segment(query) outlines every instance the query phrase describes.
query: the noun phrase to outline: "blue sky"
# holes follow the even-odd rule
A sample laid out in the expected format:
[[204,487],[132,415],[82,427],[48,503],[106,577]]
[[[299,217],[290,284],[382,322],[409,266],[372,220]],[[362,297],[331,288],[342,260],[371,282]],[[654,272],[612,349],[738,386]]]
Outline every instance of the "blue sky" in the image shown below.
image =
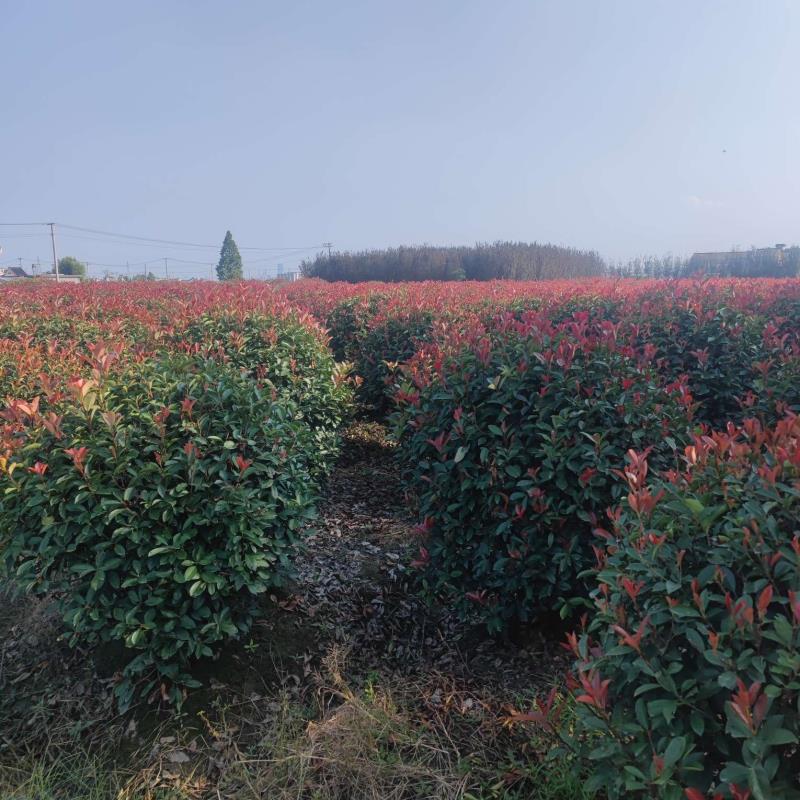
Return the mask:
[[[218,246],[229,227],[242,247],[294,248],[330,241],[340,250],[418,243],[460,244],[499,239],[548,241],[595,249],[610,258],[800,241],[800,3],[793,0],[551,0],[411,0],[388,2],[140,0],[135,3],[0,0],[0,222],[54,221],[91,229]],[[97,264],[172,258],[172,275],[204,274],[206,267],[176,261],[214,262],[217,250],[119,241],[63,228],[58,251]],[[1,260],[51,258],[43,229],[0,228]],[[272,250],[243,252],[252,275],[291,266],[312,249],[291,255]]]

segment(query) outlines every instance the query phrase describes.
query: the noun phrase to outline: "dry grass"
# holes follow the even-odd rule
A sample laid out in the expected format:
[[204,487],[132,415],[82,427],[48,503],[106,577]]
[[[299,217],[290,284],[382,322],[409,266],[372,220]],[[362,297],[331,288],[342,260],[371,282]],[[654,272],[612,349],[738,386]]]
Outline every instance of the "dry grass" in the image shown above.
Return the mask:
[[287,686],[270,694],[231,699],[208,713],[201,711],[195,716],[204,724],[202,734],[191,724],[150,731],[143,747],[120,761],[116,752],[91,750],[75,742],[71,749],[59,744],[35,755],[20,753],[0,759],[0,800],[204,800],[422,800],[500,800],[505,797],[532,800],[588,800],[570,764],[547,762],[540,756],[547,743],[532,742],[523,731],[511,731],[502,724],[503,710],[499,704],[458,689],[446,677],[433,675],[424,683],[388,682],[375,676],[357,690],[344,681],[344,653],[334,648],[305,692]]
[[320,681],[316,694],[317,718],[308,720],[297,714],[296,706],[284,699],[269,730],[252,746],[240,750],[221,776],[219,788],[221,797],[254,798],[270,797],[277,800],[329,798],[333,800],[403,800],[453,800],[464,797],[469,778],[461,770],[462,756],[458,748],[441,727],[413,719],[397,702],[388,690],[369,684],[359,693],[346,686],[341,674],[340,653],[334,652],[326,661],[325,681]]

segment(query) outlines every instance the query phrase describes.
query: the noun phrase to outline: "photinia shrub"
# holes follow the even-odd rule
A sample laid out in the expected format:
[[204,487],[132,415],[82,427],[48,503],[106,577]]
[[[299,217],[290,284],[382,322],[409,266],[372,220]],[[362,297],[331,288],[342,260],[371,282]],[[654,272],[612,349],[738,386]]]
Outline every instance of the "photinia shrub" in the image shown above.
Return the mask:
[[748,389],[740,399],[741,410],[737,417],[747,416],[756,418],[769,428],[788,413],[800,414],[800,315],[791,333],[786,332],[772,322],[767,323],[762,333],[762,347],[759,358],[751,364],[752,376]]
[[616,470],[627,449],[653,443],[652,460],[664,467],[674,463],[674,453],[690,424],[692,401],[683,384],[665,386],[647,364],[589,332],[587,327],[555,329],[541,316],[519,320],[507,315],[492,330],[477,329],[448,349],[433,347],[423,351],[404,368],[405,381],[398,385],[395,424],[407,481],[419,504],[421,547],[416,565],[422,570],[423,584],[430,596],[445,596],[461,610],[479,609],[492,630],[500,630],[515,620],[525,621],[543,610],[562,609],[585,594],[579,575],[589,564],[593,514],[619,499],[625,487]]
[[[614,336],[644,354],[665,382],[685,381],[695,401],[695,421],[717,426],[755,416],[772,425],[782,416],[779,396],[762,402],[759,391],[765,369],[771,369],[770,379],[790,367],[797,373],[800,356],[800,302],[800,280],[604,280],[527,282],[521,281],[341,284],[311,280],[289,284],[281,291],[301,307],[306,308],[328,327],[336,356],[355,362],[364,382],[360,395],[382,411],[387,408],[383,387],[390,370],[385,362],[405,361],[418,344],[438,341],[436,327],[446,323],[468,329],[475,314],[487,324],[499,313],[510,312],[522,318],[530,311],[542,311],[557,327],[585,315],[592,324],[605,323]],[[785,382],[793,393],[782,401],[792,406],[800,403],[795,384]],[[410,335],[403,339],[403,325]]]
[[707,308],[698,302],[683,306],[679,305],[666,309],[667,313],[651,321],[643,320],[642,343],[648,342],[652,346],[661,371],[668,377],[685,374],[697,405],[697,420],[715,426],[724,425],[729,420],[736,418],[741,410],[740,400],[749,389],[754,376],[753,363],[759,360],[763,351],[760,329],[764,323],[756,317],[741,313],[724,306]]
[[123,707],[129,703],[138,689],[147,695],[159,686],[179,703],[182,685],[193,685],[187,671],[192,660],[214,655],[227,638],[239,636],[250,626],[256,596],[284,582],[301,528],[312,515],[313,482],[308,470],[315,457],[316,442],[291,400],[273,396],[232,365],[177,357],[146,363],[110,376],[95,370],[94,380],[77,379],[69,387],[72,399],[62,401],[57,412],[40,413],[38,402],[10,401],[5,409],[0,464],[0,557],[5,570],[36,593],[55,596],[75,642],[120,641],[134,653],[116,690]]
[[347,380],[348,366],[335,361],[320,332],[301,319],[287,318],[277,321],[272,317],[250,313],[244,316],[216,313],[204,315],[175,335],[175,341],[191,352],[198,352],[244,370],[277,400],[287,399],[310,428],[316,442],[311,465],[315,473],[328,472],[338,451],[338,430],[349,411],[353,394]]
[[578,723],[568,740],[592,765],[590,788],[603,790],[609,798],[691,798],[718,797],[783,799],[800,797],[798,737],[800,733],[800,419],[792,415],[768,430],[755,420],[696,438],[685,450],[683,470],[648,480],[649,454],[630,452],[624,473],[628,487],[627,499],[612,513],[610,530],[598,529],[597,563],[590,572],[594,584],[595,616],[583,631],[568,638],[578,663],[573,681]]
[[390,382],[393,372],[393,365],[405,362],[413,355],[431,332],[433,316],[430,311],[413,311],[397,312],[373,319],[366,333],[358,337],[354,346],[354,370],[362,381],[359,390],[359,397],[364,404],[380,412],[387,412],[390,402]]
[[330,338],[330,347],[337,361],[352,361],[357,357],[359,341],[366,335],[370,321],[378,312],[385,301],[385,297],[381,293],[375,292],[364,298],[360,297],[350,297],[337,303],[325,316],[325,322]]

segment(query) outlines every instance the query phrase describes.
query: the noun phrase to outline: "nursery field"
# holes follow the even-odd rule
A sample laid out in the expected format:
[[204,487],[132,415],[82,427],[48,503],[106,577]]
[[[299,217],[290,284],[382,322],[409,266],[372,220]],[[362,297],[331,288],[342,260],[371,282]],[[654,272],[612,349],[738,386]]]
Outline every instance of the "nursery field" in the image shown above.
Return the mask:
[[522,798],[789,799],[800,793],[800,279],[667,280],[380,284],[212,282],[12,284],[0,288],[0,798]]

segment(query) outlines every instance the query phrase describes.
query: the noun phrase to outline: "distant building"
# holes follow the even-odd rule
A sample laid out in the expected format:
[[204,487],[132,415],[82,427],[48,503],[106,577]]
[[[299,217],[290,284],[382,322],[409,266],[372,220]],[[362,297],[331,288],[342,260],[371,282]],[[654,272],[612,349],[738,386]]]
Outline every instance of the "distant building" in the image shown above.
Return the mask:
[[794,274],[794,258],[786,259],[787,252],[785,244],[779,243],[773,247],[717,252],[694,253],[688,263],[689,272],[700,272],[708,274],[751,276]]
[[[39,275],[33,275],[26,272],[23,268],[16,266],[12,267],[0,268],[0,282],[7,282],[16,280],[33,279],[51,281],[56,280],[56,275],[52,272],[43,273]],[[60,274],[59,281],[65,283],[79,283],[83,280],[81,276],[75,275],[68,275]]]
[[[70,275],[60,274],[58,277],[59,282],[66,283],[80,283],[85,279],[78,275]],[[44,273],[38,277],[45,280],[52,281],[56,281],[56,275],[52,271],[47,273]]]
[[0,280],[5,281],[23,279],[33,277],[25,272],[24,268],[17,266],[12,267],[0,268]]

